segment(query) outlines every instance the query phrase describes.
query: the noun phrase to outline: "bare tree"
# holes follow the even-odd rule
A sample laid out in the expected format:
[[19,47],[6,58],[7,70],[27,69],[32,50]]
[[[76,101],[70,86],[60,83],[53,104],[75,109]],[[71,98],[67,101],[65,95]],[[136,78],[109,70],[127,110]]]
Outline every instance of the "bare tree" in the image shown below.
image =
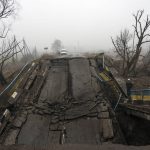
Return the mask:
[[33,57],[27,44],[24,38],[23,40],[23,50],[21,52],[23,56],[20,61],[21,62],[24,64],[31,61],[32,59],[33,61]]
[[146,73],[150,75],[150,46],[148,51],[145,55],[142,60],[143,64],[141,67],[141,70]]
[[16,4],[15,0],[0,0],[0,18],[3,19],[1,18],[6,18],[14,14],[16,10]]
[[134,27],[137,39],[137,44],[136,44],[134,57],[132,59],[129,65],[130,65],[131,69],[133,69],[134,70],[136,66],[138,60],[141,53],[142,47],[143,44],[148,43],[150,42],[150,34],[148,30],[150,26],[150,20],[148,14],[145,21],[143,24],[141,18],[142,18],[144,11],[145,10],[139,10],[135,16],[135,14],[133,15],[135,20],[135,25],[132,26]]
[[115,48],[115,50],[118,56],[121,58],[122,62],[121,73],[124,74],[124,71],[127,66],[128,69],[129,63],[130,62],[132,55],[133,57],[133,51],[131,51],[131,47],[129,46],[129,42],[130,42],[132,37],[131,34],[130,34],[128,29],[123,30],[125,31],[121,31],[119,36],[117,36],[115,40],[112,37],[111,39],[113,44]]
[[[128,31],[121,32],[120,36],[117,36],[116,40],[113,40],[113,38],[112,38],[112,42],[118,55],[122,58],[123,62],[126,62],[126,65],[122,68],[124,68],[123,75],[126,76],[127,76],[130,71],[135,71],[136,66],[139,59],[139,57],[141,53],[142,49],[142,45],[150,42],[150,34],[148,31],[148,30],[150,26],[150,20],[148,14],[145,21],[142,20],[143,14],[144,14],[144,10],[140,10],[135,14],[133,14],[134,20],[135,20],[135,24],[133,25],[134,29],[134,32],[133,36],[130,35]],[[133,44],[131,45],[130,42],[131,38],[133,40]],[[129,46],[130,44],[131,46]]]
[[7,62],[10,62],[8,61],[23,50],[23,48],[20,48],[19,45],[21,42],[17,42],[16,37],[15,39],[15,35],[14,38],[11,40],[5,41],[7,40],[3,40],[2,45],[0,49],[0,81],[2,85],[5,85],[7,83],[3,73],[3,69]]
[[[20,43],[17,42],[16,44],[16,39],[14,38],[11,42],[10,39],[7,43],[6,40],[1,41],[2,44],[0,50],[0,81],[3,85],[6,84],[6,81],[3,74],[3,70],[4,64],[11,58],[15,56],[13,55],[18,55],[16,54],[20,52],[15,50],[15,49],[18,44]],[[7,18],[14,15],[16,11],[16,1],[14,0],[0,0],[0,22],[2,26],[1,28],[0,35],[0,39],[2,39],[6,38],[7,35],[9,30],[3,23],[2,21]]]
[[59,53],[62,47],[62,43],[61,40],[56,39],[54,42],[54,44],[53,42],[51,48],[54,52]]
[[0,0],[0,21],[3,27],[1,27],[2,30],[0,32],[0,38],[4,38],[6,37],[9,30],[6,26],[6,24],[5,26],[2,22],[2,20],[7,18],[16,14],[16,12],[17,4],[15,0]]
[[143,61],[144,65],[147,65],[145,66],[150,65],[150,46],[148,51],[143,58]]
[[37,59],[38,57],[38,52],[36,46],[35,46],[32,52],[32,55],[34,59]]

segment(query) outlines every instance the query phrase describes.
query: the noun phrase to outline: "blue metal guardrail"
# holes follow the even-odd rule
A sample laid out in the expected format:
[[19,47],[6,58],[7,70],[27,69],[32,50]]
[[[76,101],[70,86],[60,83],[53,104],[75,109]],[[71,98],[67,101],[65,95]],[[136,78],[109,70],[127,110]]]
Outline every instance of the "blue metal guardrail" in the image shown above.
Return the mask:
[[150,88],[146,89],[143,89],[131,90],[131,97],[132,101],[146,101],[150,102]]
[[8,84],[7,87],[0,93],[0,97],[11,88],[19,77],[27,66],[28,64],[28,63],[24,65],[20,71],[16,76],[11,82],[10,84],[9,82],[9,86]]

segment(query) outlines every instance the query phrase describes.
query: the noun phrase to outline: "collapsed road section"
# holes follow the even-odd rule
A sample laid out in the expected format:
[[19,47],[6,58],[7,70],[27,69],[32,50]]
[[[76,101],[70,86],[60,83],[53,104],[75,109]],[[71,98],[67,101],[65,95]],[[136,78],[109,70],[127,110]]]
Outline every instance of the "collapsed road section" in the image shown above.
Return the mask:
[[31,63],[31,65],[25,73],[22,76],[17,85],[14,89],[9,99],[7,100],[9,104],[7,107],[8,112],[1,126],[0,141],[1,145],[22,145],[29,146],[44,147],[52,144],[57,145],[79,144],[90,145],[118,144],[127,144],[127,141],[118,122],[110,101],[105,93],[110,91],[104,91],[97,73],[98,68],[95,59],[79,58],[62,58],[60,59],[51,59],[41,60]]

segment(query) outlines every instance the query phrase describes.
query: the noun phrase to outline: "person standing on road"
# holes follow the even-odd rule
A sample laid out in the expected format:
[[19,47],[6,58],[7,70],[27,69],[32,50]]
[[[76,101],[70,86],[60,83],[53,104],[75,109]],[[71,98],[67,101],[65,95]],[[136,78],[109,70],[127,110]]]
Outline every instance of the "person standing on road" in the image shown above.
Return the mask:
[[128,78],[126,84],[127,91],[127,95],[131,100],[131,90],[133,86],[132,81],[131,83],[131,79]]

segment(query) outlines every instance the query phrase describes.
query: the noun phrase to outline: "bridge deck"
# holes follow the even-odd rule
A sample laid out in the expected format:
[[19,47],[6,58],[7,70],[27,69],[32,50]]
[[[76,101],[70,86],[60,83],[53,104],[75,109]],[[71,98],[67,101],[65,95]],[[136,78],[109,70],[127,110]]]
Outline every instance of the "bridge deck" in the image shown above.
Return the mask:
[[[93,73],[96,69],[95,60],[91,60],[84,58],[75,58],[71,59],[67,59],[41,60],[31,65],[20,79],[19,83],[12,92],[12,94],[8,101],[14,107],[10,107],[11,116],[6,122],[0,137],[0,144],[5,145],[13,145],[17,146],[21,149],[32,149],[35,147],[46,147],[46,149],[92,149],[99,149],[99,146],[115,143],[121,144],[125,144],[126,141],[120,128],[119,124],[116,120],[114,113],[108,100],[104,94],[99,83]],[[107,150],[110,146],[106,147]],[[19,145],[25,145],[20,147]]]

